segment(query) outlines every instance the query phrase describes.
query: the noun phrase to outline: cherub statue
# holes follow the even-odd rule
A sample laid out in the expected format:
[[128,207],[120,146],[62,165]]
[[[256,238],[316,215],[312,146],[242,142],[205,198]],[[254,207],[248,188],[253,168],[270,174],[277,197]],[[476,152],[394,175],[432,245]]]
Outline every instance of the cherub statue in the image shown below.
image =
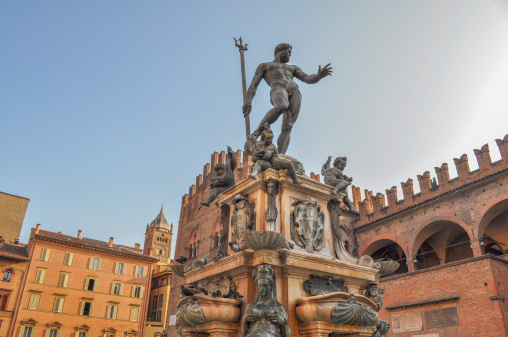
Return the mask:
[[212,178],[210,182],[210,186],[211,190],[210,194],[207,200],[200,204],[208,207],[215,200],[218,195],[231,187],[235,185],[236,181],[234,172],[236,168],[237,164],[237,160],[236,153],[228,146],[228,151],[226,160],[226,164],[218,163],[214,168],[216,173],[216,177]]
[[276,273],[269,264],[261,264],[253,271],[253,275],[257,288],[257,292],[253,301],[247,305],[241,324],[242,337],[292,337],[292,333],[289,327],[288,320],[288,313],[285,307],[277,301],[276,285],[275,281],[276,277]]
[[265,128],[261,133],[261,141],[259,141],[252,135],[248,136],[246,144],[246,152],[252,155],[252,159],[255,163],[252,167],[252,171],[249,175],[249,178],[256,179],[258,174],[269,168],[277,170],[286,169],[294,184],[301,184],[296,175],[295,169],[290,161],[279,157],[279,154],[276,146],[272,143],[273,139],[273,133],[268,124],[265,124]]
[[339,192],[343,192],[346,196],[342,199],[344,203],[353,214],[360,214],[353,206],[351,201],[348,196],[346,188],[350,185],[353,179],[343,174],[343,171],[347,164],[347,157],[337,157],[334,162],[332,168],[330,168],[330,164],[332,156],[329,156],[328,159],[322,168],[321,173],[324,178],[325,185],[326,184],[334,187],[331,194],[338,195]]

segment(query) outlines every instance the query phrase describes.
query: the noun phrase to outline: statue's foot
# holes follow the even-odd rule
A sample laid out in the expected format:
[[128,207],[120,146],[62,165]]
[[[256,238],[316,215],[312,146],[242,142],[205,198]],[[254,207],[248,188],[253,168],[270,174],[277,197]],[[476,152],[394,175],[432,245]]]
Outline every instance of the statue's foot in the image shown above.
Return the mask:
[[257,175],[251,174],[249,174],[248,177],[252,179],[257,180]]
[[297,179],[293,179],[293,183],[299,185],[303,184],[302,183],[299,179],[295,178]]
[[334,188],[334,190],[332,190],[331,194],[334,195],[338,195],[338,190],[337,192]]
[[199,203],[202,205],[208,207],[210,206],[210,204],[206,202],[201,202],[203,203]]

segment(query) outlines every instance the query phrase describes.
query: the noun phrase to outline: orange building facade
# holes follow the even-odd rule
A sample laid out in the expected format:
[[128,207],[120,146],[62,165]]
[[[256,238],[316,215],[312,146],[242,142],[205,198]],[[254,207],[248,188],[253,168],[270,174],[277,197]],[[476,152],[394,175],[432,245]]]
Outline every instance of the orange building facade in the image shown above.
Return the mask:
[[148,292],[151,282],[152,266],[156,259],[142,254],[142,250],[113,244],[113,237],[107,242],[81,237],[81,230],[76,237],[42,230],[38,224],[32,231],[26,251],[30,257],[20,289],[24,289],[14,306],[18,308],[13,314],[12,323],[4,336],[29,337],[82,337],[143,336],[144,322],[148,307]]

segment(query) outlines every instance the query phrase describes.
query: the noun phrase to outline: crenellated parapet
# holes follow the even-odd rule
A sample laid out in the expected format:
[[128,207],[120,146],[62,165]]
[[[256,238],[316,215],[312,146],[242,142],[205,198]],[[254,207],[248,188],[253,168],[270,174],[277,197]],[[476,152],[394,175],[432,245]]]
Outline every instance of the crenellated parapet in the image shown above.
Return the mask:
[[399,200],[397,194],[398,191],[396,185],[389,189],[385,190],[386,194],[378,193],[374,196],[371,191],[365,190],[365,198],[360,201],[360,188],[352,185],[353,203],[359,206],[360,214],[360,219],[356,225],[357,228],[367,225],[373,222],[436,198],[465,188],[471,184],[484,179],[489,179],[499,174],[508,173],[508,134],[502,140],[497,138],[496,142],[499,148],[502,158],[496,162],[492,162],[488,144],[483,145],[480,149],[474,149],[474,153],[478,164],[479,169],[471,171],[469,166],[468,157],[465,153],[458,158],[453,158],[457,173],[457,178],[450,179],[448,164],[444,163],[439,167],[434,167],[437,179],[431,179],[430,172],[426,171],[422,174],[417,176],[420,192],[414,194],[413,181],[410,177],[407,181],[401,183],[403,199]]

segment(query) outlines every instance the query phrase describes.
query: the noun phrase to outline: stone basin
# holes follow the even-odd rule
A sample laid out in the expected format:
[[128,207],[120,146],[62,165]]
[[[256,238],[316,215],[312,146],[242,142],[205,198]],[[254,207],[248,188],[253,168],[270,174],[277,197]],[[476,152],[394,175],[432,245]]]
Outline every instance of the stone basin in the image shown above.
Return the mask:
[[244,244],[243,249],[250,249],[254,250],[263,249],[278,250],[284,248],[289,248],[289,244],[282,234],[278,232],[270,231],[252,231],[245,234],[244,240]]
[[198,303],[202,310],[202,312],[206,322],[218,321],[224,323],[232,323],[238,321],[240,317],[241,311],[240,306],[242,302],[240,299],[232,299],[216,297],[206,296],[201,294],[193,295],[194,300]]
[[[333,309],[341,302],[348,302],[348,298],[349,294],[345,292],[335,292],[330,294],[300,298],[296,299],[296,313],[299,320],[305,323],[311,323],[317,321],[329,322],[333,323],[332,314]],[[356,302],[358,304],[364,304],[368,307],[373,309],[374,311],[377,310],[377,304],[371,300],[364,296],[355,294]]]

